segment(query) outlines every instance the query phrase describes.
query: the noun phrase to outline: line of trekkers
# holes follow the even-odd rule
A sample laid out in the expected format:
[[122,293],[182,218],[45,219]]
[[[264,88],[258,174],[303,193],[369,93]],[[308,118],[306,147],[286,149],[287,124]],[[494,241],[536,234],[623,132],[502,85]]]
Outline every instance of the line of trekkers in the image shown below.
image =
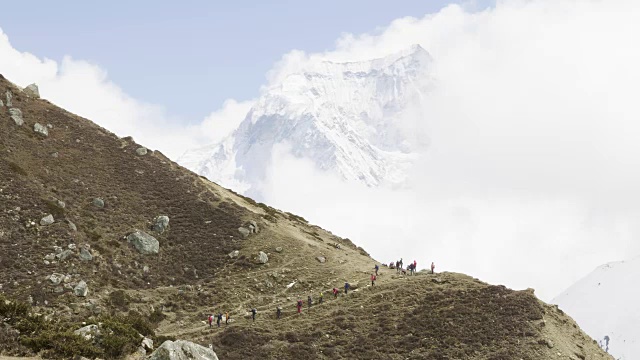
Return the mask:
[[[387,267],[390,269],[396,269],[397,272],[406,275],[408,270],[412,276],[417,270],[417,263],[415,260],[407,266],[406,271],[403,267],[403,258],[395,262],[390,262]],[[222,313],[215,315],[210,315],[208,319],[209,327],[213,327],[213,321],[215,320],[219,328],[223,317]],[[375,264],[373,273],[370,274],[371,286],[375,286],[375,282],[379,272],[379,266]],[[301,315],[304,304],[303,299],[298,299],[296,302],[297,313]],[[347,282],[344,283],[344,294],[348,295],[349,290],[351,289],[351,285]],[[276,309],[276,318],[280,319],[282,315],[282,307],[278,306]],[[324,297],[323,291],[320,290],[317,304],[323,303]],[[255,322],[257,311],[257,309],[253,308],[250,310],[252,317],[252,321]],[[307,304],[308,308],[312,308],[313,300],[310,294],[307,298]],[[336,300],[340,291],[334,287],[331,292]],[[229,324],[229,313],[226,311],[225,318],[225,324]],[[435,266],[434,261],[431,264],[431,274],[434,274]],[[388,264],[383,264],[386,268]]]

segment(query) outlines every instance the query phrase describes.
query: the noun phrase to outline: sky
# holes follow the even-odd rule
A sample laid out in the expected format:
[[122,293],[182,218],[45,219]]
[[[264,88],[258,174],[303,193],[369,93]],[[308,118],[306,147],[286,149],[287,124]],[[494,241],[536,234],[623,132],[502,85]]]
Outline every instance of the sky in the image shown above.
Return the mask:
[[[247,35],[265,54],[233,61],[233,50],[245,44],[231,31],[225,38],[235,39],[228,48],[193,41],[184,49],[210,48],[216,61],[261,64],[253,79],[248,74],[242,86],[203,82],[200,77],[167,86],[147,80],[178,69],[196,68],[186,50],[164,57],[171,42],[148,31],[144,50],[114,51],[120,42],[109,37],[113,27],[96,25],[97,45],[55,46],[58,55],[39,50],[53,45],[49,38],[31,36],[20,46],[20,36],[35,32],[33,20],[29,31],[12,31],[0,14],[0,73],[22,87],[37,81],[43,97],[92,120],[121,136],[132,135],[138,141],[175,159],[186,149],[211,144],[234,130],[265,88],[278,82],[284,76],[318,60],[361,61],[393,53],[417,42],[435,59],[431,76],[437,83],[422,102],[424,120],[406,122],[429,134],[431,146],[416,168],[406,189],[373,189],[343,182],[278,148],[270,162],[264,196],[269,204],[300,214],[337,234],[353,239],[381,261],[412,253],[423,266],[436,259],[438,269],[465,272],[480,279],[520,289],[533,287],[541,298],[548,301],[598,265],[640,254],[640,189],[640,126],[636,95],[640,77],[640,48],[635,46],[640,29],[640,2],[629,0],[503,0],[488,8],[476,4],[427,9],[405,9],[400,15],[380,5],[378,15],[360,12],[355,5],[347,19],[360,25],[355,29],[331,20],[337,15],[327,10],[313,37],[282,30],[281,36],[258,37]],[[207,96],[210,87],[220,94],[217,101],[203,99],[203,110],[183,110],[196,104],[195,97]],[[264,34],[269,24],[244,21],[241,31]],[[111,52],[103,58],[82,51],[107,44]],[[138,66],[119,74],[109,66],[122,69],[138,58]],[[110,13],[98,12],[84,21],[92,24]],[[158,23],[175,21],[174,13],[159,15]],[[49,13],[64,12],[64,7],[49,9]],[[373,19],[369,25],[353,17]],[[135,38],[145,38],[143,28]]]
[[330,50],[340,34],[371,32],[399,17],[419,16],[436,11],[452,1],[434,0],[427,1],[411,0],[393,2],[380,0],[326,1],[209,1],[203,0],[179,2],[144,0],[95,3],[79,0],[70,0],[56,3],[49,1],[14,1],[3,4],[0,13],[0,29],[9,36],[15,49],[31,52],[39,57],[59,61],[68,55],[97,65],[108,72],[109,79],[125,90],[131,96],[147,103],[162,104],[174,121],[197,123],[228,99],[249,100],[256,97],[268,71],[284,54],[296,49],[312,53]]

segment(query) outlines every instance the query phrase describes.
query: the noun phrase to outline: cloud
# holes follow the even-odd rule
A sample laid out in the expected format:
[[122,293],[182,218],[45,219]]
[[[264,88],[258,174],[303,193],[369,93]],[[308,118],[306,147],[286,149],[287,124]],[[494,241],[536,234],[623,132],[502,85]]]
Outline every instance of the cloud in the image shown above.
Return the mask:
[[[136,141],[150,148],[159,150],[174,160],[188,149],[205,145],[218,140],[222,130],[227,132],[243,119],[251,102],[226,101],[221,109],[214,112],[201,122],[194,125],[181,125],[185,120],[168,117],[163,106],[147,103],[131,97],[109,79],[106,71],[97,65],[67,56],[59,63],[49,59],[41,59],[31,54],[14,49],[10,43],[7,35],[0,30],[0,70],[6,78],[23,87],[35,82],[39,85],[41,96],[70,111],[93,121],[120,136],[133,136]],[[214,124],[218,131],[213,131]]]
[[640,48],[634,45],[640,32],[640,3],[633,1],[512,1],[500,1],[495,7],[474,13],[455,5],[421,18],[399,18],[377,34],[345,35],[337,41],[335,51],[310,55],[299,51],[285,55],[268,75],[272,83],[318,60],[355,61],[383,56],[419,42],[435,58],[431,76],[437,80],[432,92],[422,100],[424,119],[405,122],[429,133],[430,147],[413,171],[407,190],[365,189],[355,184],[347,184],[320,172],[304,160],[287,156],[286,147],[278,149],[263,185],[265,201],[301,214],[310,220],[358,242],[380,260],[388,262],[402,256],[414,256],[425,266],[433,260],[442,269],[466,272],[481,279],[518,288],[535,287],[538,295],[548,300],[600,264],[639,254],[640,172],[640,110],[637,106],[637,87],[640,82]]

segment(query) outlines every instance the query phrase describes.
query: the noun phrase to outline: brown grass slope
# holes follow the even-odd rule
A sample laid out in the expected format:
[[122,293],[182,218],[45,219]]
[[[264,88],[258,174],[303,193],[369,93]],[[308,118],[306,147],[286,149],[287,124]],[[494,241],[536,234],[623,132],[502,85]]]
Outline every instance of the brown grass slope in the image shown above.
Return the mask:
[[[551,359],[603,359],[608,357],[568,317],[537,300],[531,292],[516,292],[500,286],[491,286],[460,274],[400,276],[384,267],[376,288],[368,287],[368,277],[374,262],[365,251],[295,215],[281,212],[240,196],[191,173],[155,151],[143,156],[135,154],[139,146],[130,138],[120,138],[89,121],[69,113],[44,100],[29,98],[0,75],[0,96],[9,90],[13,93],[13,106],[21,110],[26,124],[17,127],[11,119],[6,106],[0,109],[0,295],[31,303],[31,311],[6,304],[0,311],[15,316],[17,311],[44,314],[45,318],[30,321],[0,320],[0,355],[33,355],[34,350],[44,357],[68,357],[74,351],[115,359],[136,349],[127,343],[100,344],[101,348],[78,342],[72,351],[38,332],[41,326],[64,335],[84,321],[88,323],[128,318],[137,332],[153,333],[138,317],[138,313],[160,325],[155,331],[157,341],[164,336],[211,344],[223,359],[266,358],[291,359]],[[123,238],[137,228],[152,234],[150,223],[158,214],[170,216],[169,231],[155,235],[160,243],[159,255],[141,255]],[[81,262],[76,248],[67,260],[46,263],[43,258],[57,246],[68,248],[68,244],[89,245],[95,258]],[[212,312],[231,312],[231,324],[210,330],[201,322]],[[295,315],[294,301],[312,295],[315,299],[322,290],[326,301]],[[248,221],[256,221],[262,231],[243,239],[237,229]],[[334,287],[341,288],[347,280],[358,290],[334,300],[328,291]],[[91,290],[86,298],[74,296],[70,285],[84,279]],[[70,275],[68,287],[59,288],[46,278],[53,273]],[[48,138],[37,135],[33,130],[34,123],[51,124]],[[254,259],[260,250],[270,255],[268,264],[258,265]],[[56,222],[47,226],[39,225],[40,218],[53,213]],[[252,306],[259,310],[258,320],[253,324],[246,316]],[[93,198],[103,198],[106,205],[101,210],[91,204]],[[283,318],[275,321],[275,306],[283,306]],[[227,254],[238,249],[241,257],[232,260]],[[67,204],[63,209],[57,205],[56,199]],[[66,334],[68,342],[81,341]],[[77,231],[70,229],[69,221],[77,225]],[[327,260],[323,263],[315,259],[321,255]]]

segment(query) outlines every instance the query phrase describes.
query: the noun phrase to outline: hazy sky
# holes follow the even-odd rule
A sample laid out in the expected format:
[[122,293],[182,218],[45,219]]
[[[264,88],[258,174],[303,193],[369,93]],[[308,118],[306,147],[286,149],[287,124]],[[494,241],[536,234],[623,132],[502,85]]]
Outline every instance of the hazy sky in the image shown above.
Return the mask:
[[[312,53],[332,49],[340,34],[371,32],[399,17],[424,15],[438,10],[446,4],[461,1],[429,0],[387,1],[383,0],[269,1],[244,0],[234,1],[161,1],[151,0],[94,2],[82,0],[58,1],[12,1],[3,3],[0,13],[0,29],[7,34],[16,49],[58,61],[67,55],[96,64],[107,71],[110,79],[134,98],[151,103],[162,104],[170,115],[180,121],[197,123],[226,99],[247,100],[257,97],[259,88],[265,81],[265,74],[284,54],[294,49]],[[490,1],[475,2],[480,6]]]

